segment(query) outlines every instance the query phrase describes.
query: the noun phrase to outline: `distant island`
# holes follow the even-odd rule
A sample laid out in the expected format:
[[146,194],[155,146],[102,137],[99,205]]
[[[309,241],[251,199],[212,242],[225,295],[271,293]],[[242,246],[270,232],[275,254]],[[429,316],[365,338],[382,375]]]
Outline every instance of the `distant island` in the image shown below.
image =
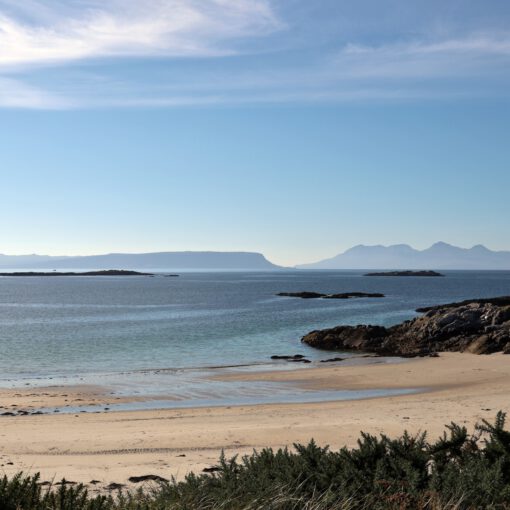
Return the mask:
[[277,296],[288,297],[295,297],[305,299],[339,299],[362,298],[382,298],[386,295],[379,293],[374,293],[352,292],[348,293],[326,294],[314,292],[306,291],[301,292],[282,292],[277,294]]
[[493,251],[480,244],[469,248],[462,248],[442,242],[438,242],[424,250],[417,250],[406,244],[400,244],[388,246],[377,245],[371,246],[359,245],[349,249],[331,258],[308,264],[297,265],[296,269],[341,269],[364,270],[380,270],[384,268],[394,270],[418,270],[422,268],[433,268],[437,270],[510,270],[510,251]]
[[[128,270],[99,270],[101,271],[77,272],[59,272],[55,271],[49,272],[14,272],[0,273],[0,276],[5,277],[41,277],[64,276],[154,276],[154,273],[147,273]],[[175,275],[167,275],[170,276],[177,276]]]
[[32,270],[63,269],[96,270],[106,267],[115,267],[121,269],[139,269],[173,271],[204,271],[208,270],[217,271],[261,271],[283,269],[282,267],[271,263],[260,253],[252,252],[203,252],[185,251],[183,252],[120,253],[113,253],[101,255],[79,256],[12,255],[6,255],[0,254],[0,268],[14,270],[26,268]]
[[422,271],[398,271],[378,272],[374,272],[365,274],[364,276],[378,276],[376,277],[382,276],[382,277],[386,276],[409,277],[411,276],[416,277],[444,277],[444,274],[435,271],[427,270]]

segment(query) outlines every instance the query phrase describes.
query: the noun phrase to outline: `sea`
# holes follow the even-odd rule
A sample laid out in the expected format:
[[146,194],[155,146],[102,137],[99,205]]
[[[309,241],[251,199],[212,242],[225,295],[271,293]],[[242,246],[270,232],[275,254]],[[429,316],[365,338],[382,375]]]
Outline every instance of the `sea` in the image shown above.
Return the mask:
[[[167,271],[155,269],[155,276],[41,277],[0,277],[0,388],[59,385],[90,384],[106,387],[112,394],[137,396],[137,402],[117,405],[132,408],[187,407],[206,405],[228,405],[282,402],[300,402],[374,397],[415,390],[314,391],[282,384],[262,382],[223,382],[216,376],[223,373],[274,370],[296,370],[322,365],[321,361],[335,356],[347,358],[343,364],[404,362],[396,358],[364,358],[352,353],[328,352],[313,349],[301,343],[302,336],[313,330],[341,325],[374,324],[389,326],[417,316],[416,308],[467,299],[510,295],[510,271],[446,271],[443,277],[368,277],[361,271],[286,270],[267,272],[183,272],[177,277],[166,277]],[[303,299],[277,296],[279,292],[313,291],[325,293],[362,292],[384,293],[386,297],[342,300]],[[311,364],[271,360],[271,355],[305,355]]]

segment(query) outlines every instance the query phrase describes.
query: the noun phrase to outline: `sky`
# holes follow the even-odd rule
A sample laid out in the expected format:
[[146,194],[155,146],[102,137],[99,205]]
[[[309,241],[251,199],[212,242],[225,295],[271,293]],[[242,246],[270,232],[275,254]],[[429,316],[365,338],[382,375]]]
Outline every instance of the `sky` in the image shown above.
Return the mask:
[[439,240],[466,247],[481,243],[492,249],[510,249],[508,222],[510,215],[510,3],[506,0],[319,0],[22,0],[0,0],[0,253],[81,254],[190,250],[237,250],[262,252],[273,262],[289,266],[330,257],[354,245],[407,243],[422,249]]

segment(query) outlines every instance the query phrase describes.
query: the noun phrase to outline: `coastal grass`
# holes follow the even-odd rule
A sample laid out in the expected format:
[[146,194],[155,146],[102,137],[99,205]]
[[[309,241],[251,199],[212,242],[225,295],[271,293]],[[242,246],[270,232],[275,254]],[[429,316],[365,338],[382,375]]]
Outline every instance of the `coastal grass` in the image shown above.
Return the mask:
[[226,458],[223,454],[212,474],[190,474],[183,480],[155,484],[136,491],[120,491],[111,495],[91,495],[83,485],[41,485],[39,475],[29,476],[20,473],[13,477],[0,479],[0,510],[273,510],[414,510],[418,509],[441,510],[470,510],[475,509],[510,510],[510,432],[505,427],[505,413],[499,412],[493,423],[484,420],[475,426],[473,433],[469,433],[466,427],[451,423],[439,439],[430,442],[425,432],[414,435],[406,433],[396,439],[362,433],[355,448],[333,451],[312,441],[307,445],[294,444],[294,449],[265,449],[240,458]]

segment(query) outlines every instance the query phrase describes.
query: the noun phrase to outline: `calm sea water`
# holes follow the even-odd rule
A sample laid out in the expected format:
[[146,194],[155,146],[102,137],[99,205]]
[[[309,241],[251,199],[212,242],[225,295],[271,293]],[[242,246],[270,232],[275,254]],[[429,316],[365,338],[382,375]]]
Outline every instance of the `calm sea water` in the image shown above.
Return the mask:
[[[265,364],[273,354],[304,354],[312,360],[324,359],[328,354],[302,345],[299,339],[310,330],[344,324],[368,323],[390,325],[415,316],[416,307],[472,298],[510,295],[510,272],[446,272],[446,278],[364,277],[361,271],[289,271],[261,273],[182,273],[178,278],[154,277],[62,277],[0,278],[0,386],[16,386],[38,381],[105,382],[138,392],[143,385],[140,381],[151,381],[151,393],[169,390],[168,378],[164,385],[146,376],[171,375],[171,387],[183,398],[204,398],[203,378],[214,366]],[[305,300],[275,296],[277,292],[303,290],[330,293],[356,291],[385,293],[385,299]],[[255,384],[253,397],[259,394]],[[277,367],[286,368],[287,364],[281,363]]]

